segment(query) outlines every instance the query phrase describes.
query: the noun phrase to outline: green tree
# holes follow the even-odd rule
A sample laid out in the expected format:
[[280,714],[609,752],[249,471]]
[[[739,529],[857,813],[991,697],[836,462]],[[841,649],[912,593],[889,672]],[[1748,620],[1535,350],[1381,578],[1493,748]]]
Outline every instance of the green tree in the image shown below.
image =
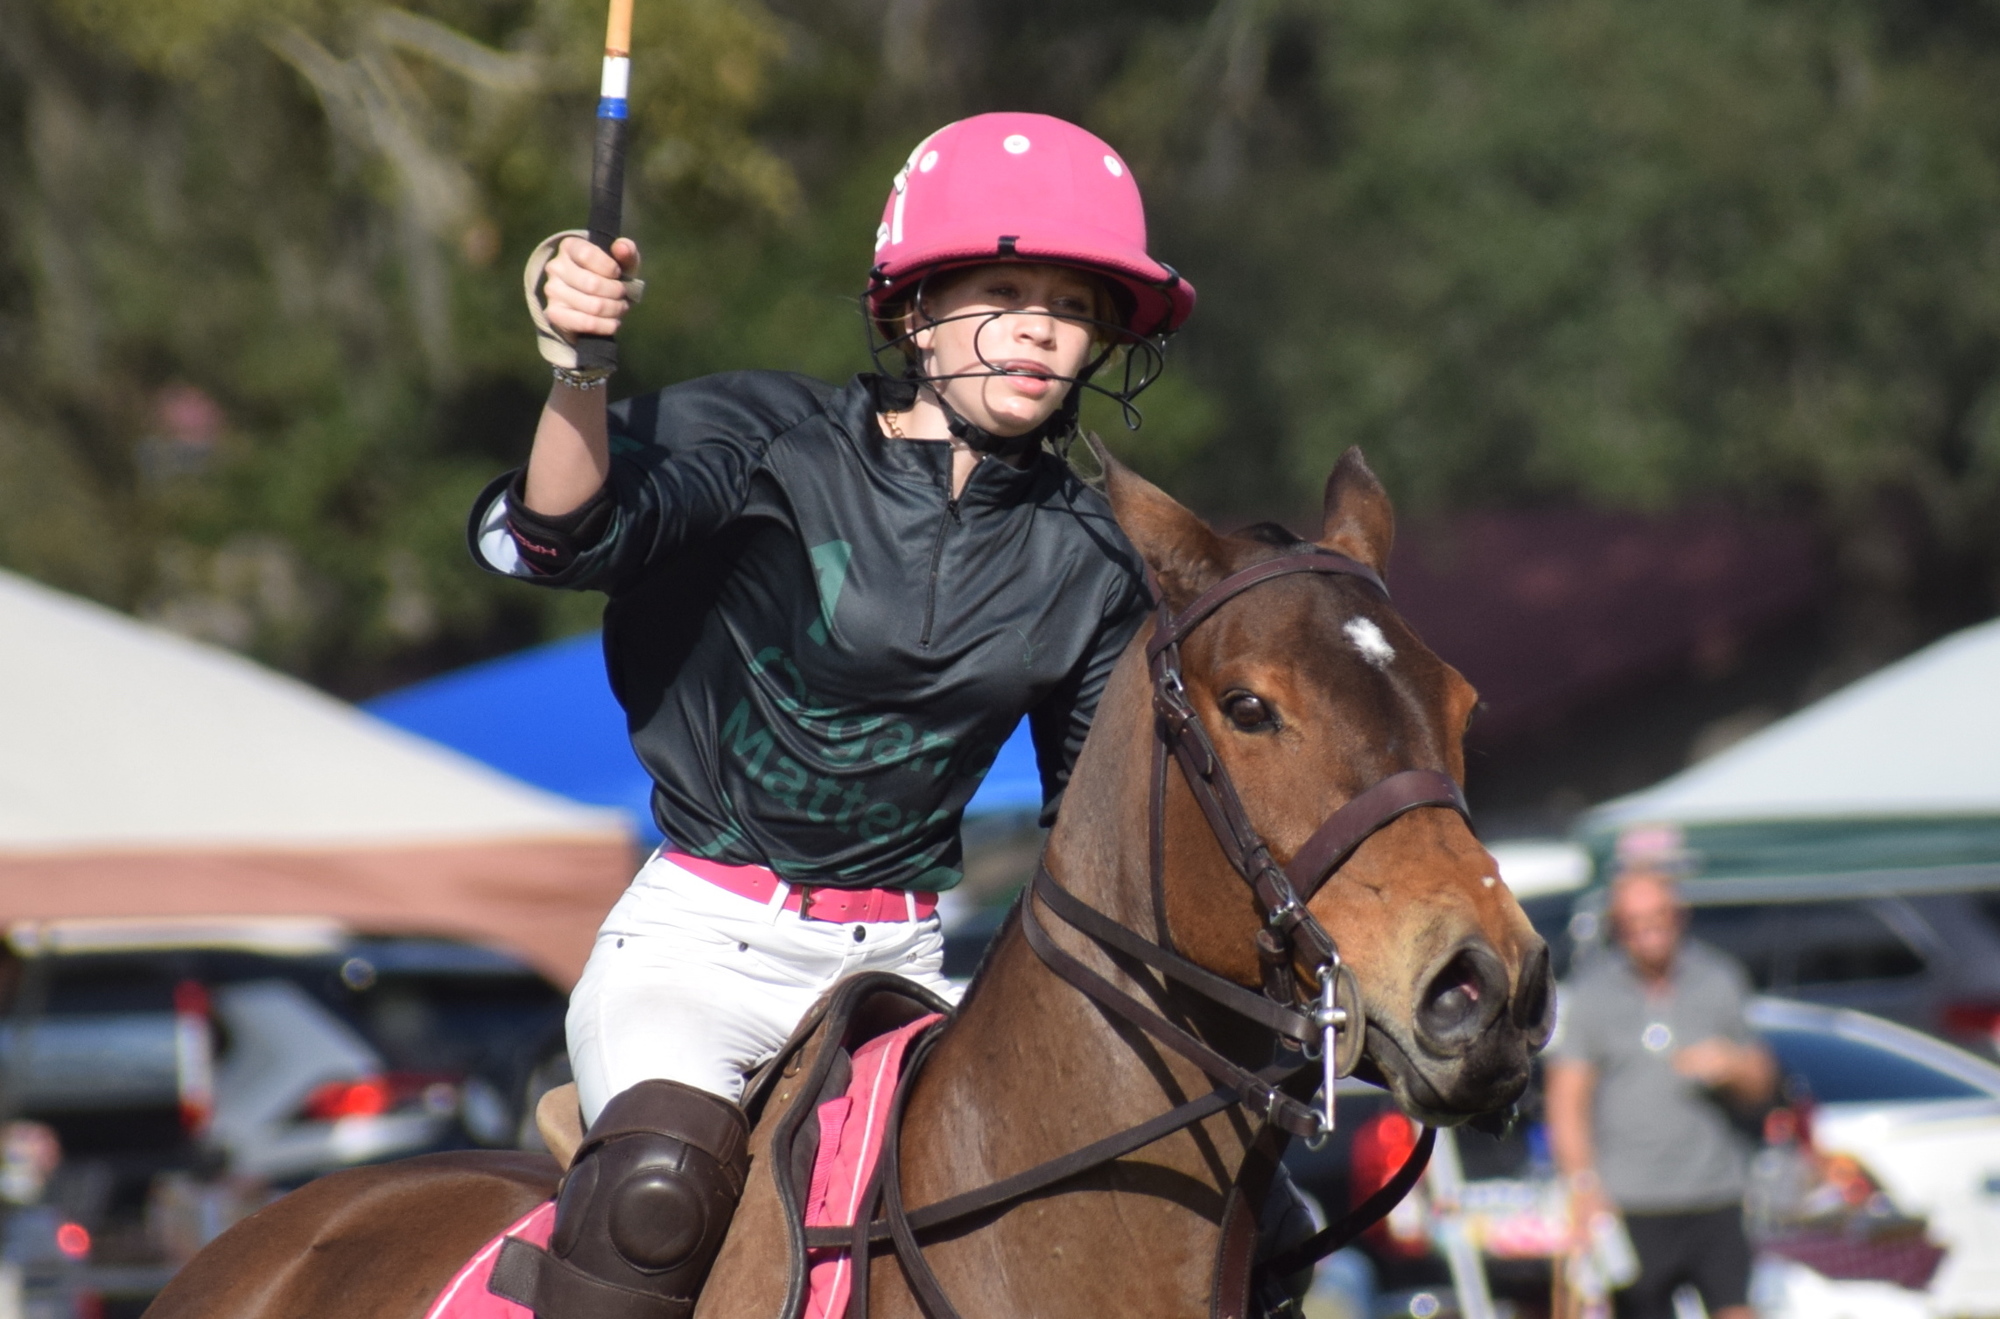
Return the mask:
[[[641,0],[630,229],[648,251],[649,299],[626,334],[627,389],[743,365],[842,375],[864,362],[855,298],[885,184],[914,140],[945,119],[992,108],[1038,109],[1080,120],[1119,144],[1147,190],[1156,250],[1196,280],[1203,302],[1132,437],[1104,410],[1086,416],[1169,487],[1218,513],[1305,509],[1339,448],[1362,443],[1407,511],[1574,499],[1648,509],[1702,497],[1809,510],[1835,553],[1848,614],[1840,665],[1861,668],[1994,607],[2000,574],[2000,298],[1996,298],[2000,27],[1984,0],[1694,0],[1664,7],[1627,0],[1094,0],[963,0]],[[11,261],[0,284],[0,561],[224,639],[348,692],[588,623],[596,606],[486,582],[463,562],[459,522],[477,484],[520,457],[545,378],[520,323],[517,262],[533,240],[581,218],[598,22],[581,0],[422,0],[402,8],[356,0],[31,0],[0,11],[0,235]]]
[[[1721,0],[1654,6],[1622,0],[1343,0],[1342,4],[1239,1],[1141,38],[1098,113],[1169,186],[1177,237],[1241,281],[1212,302],[1205,327],[1243,346],[1233,363],[1276,442],[1252,481],[1310,484],[1348,443],[1363,444],[1407,508],[1562,498],[1648,509],[1713,496],[1810,508],[1835,551],[1848,611],[1844,664],[1863,668],[1996,606],[2000,369],[2000,119],[1989,94],[2000,60],[1990,7]],[[1233,464],[1219,445],[1206,455],[1206,480],[1227,481]]]
[[[11,367],[0,384],[0,561],[256,654],[348,691],[584,621],[588,601],[535,599],[473,573],[462,548],[463,515],[480,483],[519,454],[541,371],[520,327],[518,261],[535,239],[579,217],[603,11],[573,0],[403,8],[357,0],[248,4],[143,0],[47,0],[0,12],[0,112],[8,128],[1,206],[12,275],[0,298]],[[797,214],[793,173],[748,131],[779,43],[754,5],[694,2],[648,9],[634,109],[648,127],[632,183],[634,213],[673,206],[701,239],[726,245]],[[676,326],[673,307],[634,335],[665,340]]]

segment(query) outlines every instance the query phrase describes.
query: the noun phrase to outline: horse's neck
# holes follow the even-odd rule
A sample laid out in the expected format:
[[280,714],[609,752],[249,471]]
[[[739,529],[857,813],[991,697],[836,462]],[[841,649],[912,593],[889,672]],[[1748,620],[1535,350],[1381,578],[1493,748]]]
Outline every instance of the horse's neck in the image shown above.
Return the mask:
[[[1027,945],[1016,920],[1008,925],[956,1020],[927,1066],[915,1100],[936,1120],[912,1125],[929,1128],[932,1161],[905,1163],[932,1184],[911,1192],[926,1199],[957,1192],[1063,1154],[1152,1117],[1213,1087],[1207,1078],[1152,1041],[1111,1025],[1106,1013],[1049,969]],[[1066,889],[1127,927],[1150,936],[1153,928],[1148,867],[1148,812],[1152,719],[1140,644],[1135,641],[1107,687],[1093,730],[1078,762],[1044,861]],[[1080,935],[1045,916],[1043,924],[1058,943],[1145,1002],[1150,995]],[[1226,1185],[1241,1159],[1241,1140],[1227,1134],[1208,1144],[1198,1171],[1202,1179]]]

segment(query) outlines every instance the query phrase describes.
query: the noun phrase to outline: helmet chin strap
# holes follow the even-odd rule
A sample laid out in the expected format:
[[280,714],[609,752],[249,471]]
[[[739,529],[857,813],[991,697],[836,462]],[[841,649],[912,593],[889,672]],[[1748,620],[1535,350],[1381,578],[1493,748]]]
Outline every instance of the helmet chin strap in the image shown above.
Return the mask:
[[1064,436],[1075,424],[1075,409],[1070,398],[1045,422],[1029,431],[1013,436],[999,435],[976,425],[953,408],[940,392],[933,391],[945,416],[948,430],[953,437],[978,453],[1003,458],[1014,458],[1039,448],[1044,440]]
[[1075,430],[1081,402],[1082,387],[1091,372],[1087,370],[1073,381],[1063,401],[1052,415],[1037,427],[1018,435],[1010,436],[996,434],[981,427],[962,415],[948,400],[938,378],[913,373],[905,378],[918,385],[928,385],[944,415],[950,435],[977,453],[1009,459],[1033,452],[1047,440],[1060,441]]

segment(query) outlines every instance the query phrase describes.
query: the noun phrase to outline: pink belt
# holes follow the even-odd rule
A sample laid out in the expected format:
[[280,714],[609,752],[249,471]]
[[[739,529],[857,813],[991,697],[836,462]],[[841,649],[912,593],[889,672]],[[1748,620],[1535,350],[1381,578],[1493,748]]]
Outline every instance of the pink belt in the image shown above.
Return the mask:
[[788,891],[781,905],[805,919],[835,923],[914,921],[930,917],[937,910],[937,893],[882,889],[848,889],[788,883],[764,867],[727,865],[668,850],[659,854],[673,864],[728,891],[761,903],[768,903],[780,886]]

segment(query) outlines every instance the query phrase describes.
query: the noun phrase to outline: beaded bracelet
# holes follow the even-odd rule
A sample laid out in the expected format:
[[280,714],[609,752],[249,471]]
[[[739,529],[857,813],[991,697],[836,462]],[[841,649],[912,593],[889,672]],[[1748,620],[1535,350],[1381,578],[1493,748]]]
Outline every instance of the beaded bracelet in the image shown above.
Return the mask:
[[574,389],[587,391],[605,388],[608,383],[611,373],[600,369],[581,369],[556,366],[551,369],[556,380]]

